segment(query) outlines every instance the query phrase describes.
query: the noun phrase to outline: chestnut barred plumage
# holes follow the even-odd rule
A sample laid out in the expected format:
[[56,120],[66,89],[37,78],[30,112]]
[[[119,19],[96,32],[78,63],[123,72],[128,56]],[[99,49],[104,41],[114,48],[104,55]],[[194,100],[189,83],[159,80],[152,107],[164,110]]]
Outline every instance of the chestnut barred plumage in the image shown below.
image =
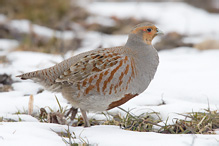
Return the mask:
[[159,60],[157,52],[151,44],[151,42],[156,35],[163,34],[157,27],[150,23],[143,23],[134,27],[131,31],[125,45],[123,46],[108,48],[101,48],[80,54],[72,57],[52,67],[45,69],[23,74],[18,76],[22,79],[31,79],[43,85],[47,89],[54,92],[61,92],[64,98],[66,98],[72,105],[76,109],[80,108],[85,122],[85,127],[90,126],[89,122],[86,115],[86,111],[102,111],[111,109],[120,105],[126,102],[132,98],[142,93],[147,88],[154,76],[158,66]]

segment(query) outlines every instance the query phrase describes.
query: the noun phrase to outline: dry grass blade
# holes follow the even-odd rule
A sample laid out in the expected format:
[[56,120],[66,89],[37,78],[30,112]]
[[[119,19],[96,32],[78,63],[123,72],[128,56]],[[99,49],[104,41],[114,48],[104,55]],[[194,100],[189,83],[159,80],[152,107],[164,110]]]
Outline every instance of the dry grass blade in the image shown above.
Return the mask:
[[33,106],[34,100],[33,95],[30,95],[29,99],[28,108],[28,115],[32,115],[33,111]]
[[59,101],[56,95],[55,96],[56,100],[58,104],[60,112],[63,113],[63,107],[61,106]]
[[160,117],[155,117],[158,116],[158,113],[153,112],[145,114],[144,114],[137,116],[130,113],[130,111],[127,111],[121,108],[118,108],[127,113],[125,117],[121,117],[121,115],[111,115],[113,118],[110,120],[105,121],[103,124],[108,125],[117,125],[121,127],[123,129],[134,131],[145,132],[150,132],[154,131],[153,128],[154,124],[155,125],[160,127],[161,126],[157,124],[160,122]]
[[[81,137],[81,134],[83,131],[79,134],[79,140],[82,141],[78,143],[74,140],[76,140],[76,134],[74,132],[70,132],[69,126],[67,127],[69,128],[64,131],[66,132],[56,132],[58,135],[62,137],[62,139],[66,145],[73,146],[91,146],[88,142],[85,142],[89,140],[86,139],[85,141],[85,139]],[[95,145],[91,145],[93,146]]]
[[214,134],[214,129],[215,129],[219,128],[219,114],[217,110],[213,111],[210,111],[210,109],[206,109],[205,112],[192,112],[185,115],[181,114],[179,114],[185,117],[184,121],[183,119],[176,119],[176,121],[175,123],[171,125],[167,125],[163,127],[158,131],[162,133],[179,134]]
[[[127,130],[143,132],[154,132],[170,134],[215,134],[214,130],[219,128],[219,113],[217,110],[211,111],[210,108],[206,109],[205,108],[205,112],[192,112],[185,114],[178,114],[185,117],[185,119],[173,119],[173,124],[167,124],[169,120],[168,117],[164,123],[162,119],[159,114],[160,113],[155,112],[145,113],[137,116],[132,113],[121,108],[120,109],[127,114],[124,116],[119,115],[121,114],[113,115],[106,113],[101,113],[105,115],[106,119],[105,121],[101,120],[91,119],[90,120],[91,125],[101,125],[99,124],[108,125],[115,125],[119,126],[123,129]],[[55,96],[56,100],[58,104],[59,108],[56,112],[49,107],[51,112],[49,113],[46,112],[45,108],[40,108],[40,116],[34,115],[42,122],[49,122],[61,124],[66,124],[66,118],[69,118],[64,116],[68,112],[67,107],[63,108],[60,103],[57,97]],[[83,120],[81,116],[78,116],[79,117],[71,120],[74,120],[71,126],[83,126]],[[19,111],[15,114],[27,113],[24,109],[24,113]],[[0,121],[4,121],[6,120],[2,117]],[[30,96],[31,106],[33,101]],[[83,140],[80,142],[85,142]],[[162,125],[159,123],[163,123]]]

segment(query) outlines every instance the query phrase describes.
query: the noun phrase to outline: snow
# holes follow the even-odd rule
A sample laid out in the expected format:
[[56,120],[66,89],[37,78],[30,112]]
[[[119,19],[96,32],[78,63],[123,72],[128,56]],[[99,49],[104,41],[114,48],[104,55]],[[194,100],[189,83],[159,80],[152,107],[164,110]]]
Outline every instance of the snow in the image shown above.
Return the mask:
[[115,16],[122,18],[126,18],[131,17],[144,20],[150,20],[157,23],[165,32],[176,31],[187,35],[204,34],[212,33],[218,35],[219,33],[219,29],[218,25],[219,21],[219,14],[210,14],[205,11],[201,9],[195,8],[184,3],[169,3],[165,2],[163,3],[133,2],[125,3],[121,3],[107,2],[109,3],[101,2],[97,2],[89,5],[88,10],[94,14],[106,17]]
[[[73,31],[62,31],[64,32],[53,30],[51,29],[46,27],[34,24],[33,25],[30,21],[26,20],[11,20],[9,24],[9,27],[22,33],[35,33],[39,35],[40,36],[42,36],[50,38],[54,37],[64,39],[72,39],[76,36],[75,35]],[[0,19],[1,21],[1,17]]]
[[[210,144],[212,146],[217,146],[218,144],[216,135],[181,135],[161,134],[149,132],[145,133],[146,132],[141,132],[125,131],[116,126],[94,126],[90,128],[82,128],[80,127],[70,128],[70,131],[74,131],[76,137],[80,137],[86,142],[95,146],[100,145],[109,146],[116,145],[114,146],[129,145],[142,145],[144,144],[158,146],[166,146],[166,145],[170,146],[174,145],[181,146],[188,146],[193,144],[199,146],[205,146]],[[68,128],[67,126],[52,124],[41,123],[31,122],[19,122],[17,123],[3,123],[0,125],[1,127],[0,135],[4,134],[4,136],[0,137],[0,141],[1,145],[5,145],[10,146],[14,145],[18,146],[29,145],[38,146],[36,145],[49,146],[65,146],[65,144],[62,140],[62,138],[57,135],[54,131],[58,132],[63,131]],[[80,142],[80,140],[76,140],[75,142]]]
[[6,20],[6,16],[5,16],[1,14],[0,15],[0,21],[1,23],[5,21]]
[[5,135],[0,137],[0,144],[3,146],[22,146],[26,145],[39,146],[39,145],[46,146],[61,146],[63,145],[64,146],[64,143],[60,137],[50,129],[52,126],[51,127],[47,126],[41,126],[45,124],[42,124],[34,122],[24,122],[12,123],[8,122],[10,123],[1,123],[0,127],[1,127],[0,135]]
[[115,25],[115,21],[111,19],[107,19],[106,17],[97,16],[95,17],[88,17],[86,21],[87,25],[88,24],[96,23],[104,26],[114,26]]
[[[14,40],[4,39],[0,39],[0,45],[1,43],[0,47],[0,51],[9,50],[12,48],[14,48],[18,46],[19,45],[18,41]],[[0,53],[2,53],[1,51]]]
[[[143,113],[157,111],[161,117],[165,122],[169,118],[167,122],[171,124],[174,118],[184,118],[177,113],[183,114],[193,111],[202,111],[210,107],[211,110],[218,110],[219,100],[219,67],[219,50],[200,51],[190,47],[182,47],[159,52],[160,62],[156,75],[149,87],[145,92],[129,101],[121,107],[127,110],[131,110],[132,114],[139,115]],[[29,98],[32,93],[34,100],[33,113],[37,113],[42,107],[49,111],[49,107],[55,111],[59,108],[55,98],[56,95],[62,107],[70,107],[70,104],[64,99],[60,93],[52,93],[47,91],[37,94],[43,87],[29,80],[22,81],[14,76],[21,74],[21,73],[49,67],[63,60],[60,55],[55,55],[32,52],[11,52],[11,50],[19,44],[16,40],[0,39],[0,55],[6,55],[10,62],[6,65],[0,64],[0,74],[6,73],[11,75],[16,82],[12,84],[14,91],[6,92],[0,92],[0,117],[6,119],[21,120],[21,122],[0,122],[0,146],[27,146],[31,145],[62,146],[66,145],[56,132],[64,132],[68,129],[67,125],[61,125],[37,122],[37,119],[29,115],[22,114],[16,115],[18,111],[23,112],[27,111],[28,107]],[[140,19],[150,19],[158,24],[160,29],[166,32],[175,31],[190,35],[185,41],[190,42],[198,42],[202,39],[214,36],[219,39],[219,14],[210,14],[204,11],[182,3],[91,3],[88,7],[91,12],[99,16],[96,18],[91,18],[86,21],[96,22],[107,25],[105,22],[101,22],[102,19],[109,23],[108,25],[115,23],[107,18],[114,15],[121,18],[130,17],[134,17]],[[215,135],[182,135],[162,134],[151,132],[136,132],[124,130],[117,126],[101,125],[88,128],[78,127],[69,127],[71,132],[74,132],[76,136],[75,142],[80,143],[84,141],[95,146],[147,145],[162,146],[219,146],[219,132]],[[89,32],[85,34],[82,46],[79,50],[67,53],[63,58],[68,58],[73,54],[75,55],[88,50],[94,49],[99,46],[107,47],[123,45],[127,39],[127,35],[105,35],[95,32]],[[29,32],[29,22],[25,20],[12,20],[10,26],[16,28],[23,32]],[[53,30],[33,24],[35,32],[47,36],[51,36],[54,34]],[[104,115],[97,113],[89,113],[88,117],[94,117],[97,119],[105,119]],[[114,108],[108,113],[125,115],[125,113],[118,108]],[[0,15],[0,21],[7,18]],[[67,35],[69,39],[74,36]],[[160,105],[164,100],[166,104]]]
[[[81,135],[85,137],[85,136],[89,138],[89,142],[91,143],[95,143],[99,145],[110,146],[115,145],[119,146],[124,145],[142,145],[146,144],[149,145],[162,146],[160,145],[166,146],[173,145],[182,146],[191,145],[193,138],[193,136],[189,135],[171,135],[159,134],[150,132],[144,133],[145,132],[141,132],[125,131],[118,128],[120,127],[112,126],[95,126],[93,127],[88,129],[84,129]],[[200,135],[196,135],[195,145],[205,146],[207,143],[212,142],[212,146],[218,144],[215,139],[216,136],[203,137]],[[102,138],[101,138],[104,134],[104,137],[107,137],[111,140],[107,140],[106,144],[106,139]],[[76,129],[75,132],[77,133],[81,132],[81,129]],[[94,130],[97,134],[93,134]],[[156,144],[156,141],[160,141],[158,142]]]

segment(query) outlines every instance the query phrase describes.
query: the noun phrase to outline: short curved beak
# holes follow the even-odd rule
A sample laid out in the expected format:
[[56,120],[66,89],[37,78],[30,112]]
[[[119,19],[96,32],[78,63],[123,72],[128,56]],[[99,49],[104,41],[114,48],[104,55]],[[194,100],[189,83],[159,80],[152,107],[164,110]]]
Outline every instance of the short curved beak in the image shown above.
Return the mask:
[[157,30],[156,34],[159,35],[164,35],[163,31],[161,31],[161,30],[157,28]]

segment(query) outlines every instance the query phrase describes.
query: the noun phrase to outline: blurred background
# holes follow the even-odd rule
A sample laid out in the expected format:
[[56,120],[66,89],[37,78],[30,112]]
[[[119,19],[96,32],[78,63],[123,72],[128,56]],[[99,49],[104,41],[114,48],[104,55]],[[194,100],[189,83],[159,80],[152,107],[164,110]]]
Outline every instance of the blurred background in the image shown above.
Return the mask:
[[[166,24],[170,26],[179,24],[167,24],[170,18],[176,17],[180,19],[185,19],[182,25],[179,29],[174,26],[170,28],[164,27],[162,31],[167,32],[163,42],[156,42],[155,45],[158,50],[175,48],[181,46],[194,46],[194,42],[188,41],[183,41],[183,38],[194,35],[203,35],[203,33],[193,32],[189,34],[181,29],[196,29],[188,26],[193,25],[190,19],[201,19],[190,13],[192,7],[194,7],[194,13],[209,13],[213,15],[219,12],[219,0],[136,0],[138,1],[130,0],[57,0],[53,1],[45,0],[0,0],[0,38],[11,39],[17,40],[19,44],[16,48],[16,50],[37,51],[47,53],[65,53],[69,50],[75,50],[81,47],[85,33],[89,31],[93,31],[108,35],[123,34],[127,34],[132,27],[137,24],[145,21],[149,21],[162,26]],[[210,33],[219,33],[217,32],[213,32],[208,28],[212,26],[207,24],[213,22],[207,22],[203,17],[203,22],[207,27],[202,29],[209,30]],[[158,10],[163,8],[163,12],[169,11],[173,16],[170,14],[166,14],[163,17],[162,10]],[[151,9],[156,9],[147,11],[147,14],[144,14],[144,9],[148,9],[152,5]],[[120,9],[123,11],[127,11],[127,15],[121,16],[124,12],[117,11]],[[196,47],[200,49],[207,49],[206,47],[197,45]],[[154,19],[146,16],[151,12],[152,17],[155,15]],[[158,20],[160,19],[166,19],[167,23]],[[178,8],[179,14],[173,12]],[[185,18],[190,14],[192,18]],[[213,40],[208,40],[212,45]],[[109,12],[107,12],[109,8],[113,8]],[[219,27],[219,23],[214,25]],[[101,4],[97,4],[96,2],[101,2]],[[157,3],[157,7],[153,6]],[[178,2],[178,6],[174,4]],[[114,13],[112,13],[113,10],[116,9]],[[58,32],[60,36],[56,36]],[[104,45],[100,43],[99,46]],[[107,4],[111,1],[110,5]],[[213,46],[218,48],[219,46]],[[164,8],[166,5],[167,9]]]
[[[154,23],[159,28],[165,32],[164,36],[156,38],[153,42],[154,46],[158,51],[168,49],[173,49],[181,47],[186,47],[195,48],[199,50],[215,49],[219,49],[219,0],[136,0],[138,1],[131,0],[56,0],[52,1],[46,0],[0,0],[0,64],[4,64],[8,63],[7,54],[13,51],[30,51],[46,53],[59,54],[65,59],[81,49],[78,53],[100,47],[110,47],[118,45],[124,45],[127,39],[127,35],[132,27],[139,23],[147,21]],[[1,76],[0,82],[4,84],[12,82],[7,76]],[[66,57],[66,53],[71,54]]]
[[[116,107],[108,112],[114,116],[106,114],[89,112],[88,117],[92,120],[94,125],[105,123],[110,124],[111,116],[115,122],[111,124],[123,125],[117,120],[125,121],[120,115],[126,119],[129,112],[139,117],[135,118],[144,123],[148,120],[149,123],[155,123],[156,127],[148,126],[142,123],[138,124],[140,128],[133,128],[142,130],[141,126],[146,127],[156,132],[167,133],[178,133],[179,129],[183,133],[214,133],[213,130],[219,127],[218,115],[219,95],[219,56],[219,0],[107,0],[0,0],[0,118],[0,122],[22,121],[41,122],[52,122],[61,124],[65,123],[64,113],[72,106],[62,97],[61,93],[52,93],[30,80],[22,81],[15,76],[20,74],[45,68],[50,67],[72,56],[83,52],[102,47],[108,47],[121,46],[126,43],[130,30],[136,25],[143,22],[150,22],[164,32],[164,35],[155,37],[152,43],[158,51],[160,63],[154,78],[147,90],[129,102],[120,106],[124,111]],[[23,136],[28,146],[26,141],[31,134],[24,127],[24,132],[19,132],[27,135],[22,136],[15,134],[6,128],[5,131],[0,130],[0,146],[1,144],[1,137],[5,137],[2,141],[5,145],[5,140],[10,142],[12,140],[3,135],[12,135],[16,140]],[[207,141],[207,140],[214,141],[218,144],[216,137],[211,138],[207,135],[204,135],[195,141],[196,145],[214,144]],[[184,138],[180,135],[180,140],[176,139],[174,144],[169,140],[172,145],[175,145],[194,142],[194,138]],[[92,142],[99,143],[94,135],[99,136],[94,128],[95,133],[89,135],[85,138]],[[79,112],[78,118],[74,120],[74,125],[82,125],[82,119]],[[178,127],[179,124],[178,119],[192,119],[193,124],[182,121],[182,126]],[[174,123],[173,128],[166,129],[166,125]],[[155,119],[151,122],[147,115],[152,115]],[[123,139],[130,145],[129,136]],[[136,122],[127,125],[127,127],[133,127]],[[48,140],[48,136],[42,135],[42,138]],[[146,115],[147,118],[138,118],[142,115]],[[159,141],[159,145],[163,145],[163,141]],[[161,123],[161,129],[159,127],[157,122]],[[190,118],[190,115],[194,115],[194,118]],[[109,139],[108,133],[105,139]],[[79,136],[81,142],[81,136],[81,131]],[[35,127],[37,130],[42,128]],[[35,137],[39,138],[39,136],[33,135]],[[42,133],[47,134],[44,130]],[[200,114],[203,110],[204,114]],[[204,113],[208,112],[208,116]],[[202,140],[206,138],[206,142]],[[143,142],[137,139],[136,141]],[[155,140],[158,138],[151,138]]]

